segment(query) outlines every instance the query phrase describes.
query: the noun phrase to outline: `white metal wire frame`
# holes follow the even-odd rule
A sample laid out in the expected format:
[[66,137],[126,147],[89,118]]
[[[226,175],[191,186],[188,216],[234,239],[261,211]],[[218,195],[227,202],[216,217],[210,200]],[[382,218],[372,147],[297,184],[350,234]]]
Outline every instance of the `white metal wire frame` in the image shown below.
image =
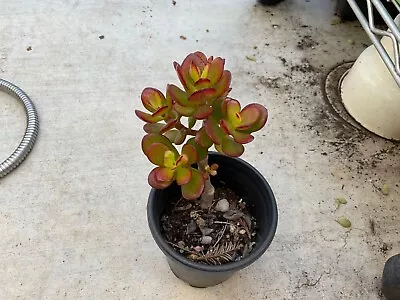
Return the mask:
[[[400,88],[400,55],[399,51],[400,35],[400,30],[382,3],[383,0],[364,0],[367,2],[368,14],[368,20],[364,15],[355,0],[347,0],[352,9],[369,37],[376,48],[379,54],[398,85]],[[394,49],[394,62],[391,58],[383,46],[380,40],[383,36],[387,36],[392,40]],[[375,7],[377,12],[379,13],[389,29],[388,31],[378,29],[375,25],[373,13],[373,7]],[[400,4],[395,0],[386,0],[387,2],[391,2],[395,5],[400,15]]]

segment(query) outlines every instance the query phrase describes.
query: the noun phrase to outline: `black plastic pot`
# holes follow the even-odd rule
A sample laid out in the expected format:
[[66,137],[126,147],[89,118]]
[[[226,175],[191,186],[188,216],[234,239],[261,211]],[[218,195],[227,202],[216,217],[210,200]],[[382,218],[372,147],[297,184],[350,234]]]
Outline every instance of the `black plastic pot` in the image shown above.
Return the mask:
[[215,187],[223,185],[230,188],[248,204],[250,212],[256,219],[259,229],[257,233],[255,246],[249,255],[239,261],[227,264],[215,266],[196,263],[187,259],[174,250],[165,240],[161,232],[160,219],[161,213],[169,199],[180,195],[180,188],[176,185],[172,185],[166,189],[162,190],[152,189],[149,196],[147,207],[147,211],[148,223],[153,237],[160,248],[166,256],[172,272],[179,278],[194,287],[207,287],[219,284],[229,278],[233,273],[246,267],[256,261],[268,248],[274,237],[277,225],[278,217],[276,202],[272,191],[269,185],[262,175],[251,165],[239,158],[231,158],[215,152],[209,152],[209,164],[217,163],[219,167],[217,176],[212,177],[212,182]]
[[253,167],[242,159],[229,157],[215,152],[209,152],[209,164],[217,163],[219,167],[217,176],[212,177],[212,183],[216,187],[223,185],[230,188],[248,204],[251,214],[256,218],[259,229],[257,233],[255,246],[249,255],[239,261],[223,265],[215,266],[196,263],[187,259],[174,250],[165,240],[161,232],[160,219],[161,213],[169,199],[180,195],[180,188],[176,185],[172,185],[164,190],[151,189],[147,205],[147,216],[149,227],[154,239],[167,258],[170,267],[172,271],[176,276],[194,287],[208,287],[221,283],[230,277],[233,273],[246,267],[256,261],[267,249],[271,243],[274,237],[278,221],[278,213],[274,195],[269,185],[262,175]]

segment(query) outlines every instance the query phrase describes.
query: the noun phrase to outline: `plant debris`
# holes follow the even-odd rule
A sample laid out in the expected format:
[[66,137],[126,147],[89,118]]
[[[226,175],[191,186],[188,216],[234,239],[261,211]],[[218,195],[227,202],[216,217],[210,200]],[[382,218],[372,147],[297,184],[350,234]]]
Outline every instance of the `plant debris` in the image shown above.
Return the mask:
[[382,194],[384,195],[388,195],[389,193],[389,186],[387,184],[383,184],[382,188],[381,189]]
[[[167,242],[179,252],[190,260],[205,264],[222,264],[239,260],[249,254],[255,244],[254,240],[256,233],[256,223],[254,218],[249,214],[247,204],[241,199],[231,190],[225,187],[216,188],[215,199],[213,206],[208,209],[201,209],[198,201],[193,201],[189,203],[179,198],[173,199],[168,204],[161,217],[161,224],[163,233]],[[191,204],[190,208],[186,209]]]
[[183,35],[180,35],[180,39],[185,40],[187,39],[187,37]]
[[347,200],[343,197],[339,197],[335,198],[335,206],[337,210],[340,206],[340,205],[344,205],[347,204]]
[[345,228],[349,228],[351,227],[351,223],[350,220],[345,217],[342,217],[338,219],[335,221],[341,225],[341,226]]
[[256,58],[254,56],[248,55],[246,57],[247,61],[248,60],[256,62]]

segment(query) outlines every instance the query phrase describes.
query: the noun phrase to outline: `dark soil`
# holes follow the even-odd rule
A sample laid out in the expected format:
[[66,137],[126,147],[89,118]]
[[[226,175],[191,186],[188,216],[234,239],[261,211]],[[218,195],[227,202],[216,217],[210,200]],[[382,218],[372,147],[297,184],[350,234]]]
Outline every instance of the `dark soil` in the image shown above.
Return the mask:
[[308,49],[310,48],[314,49],[319,43],[312,39],[310,35],[304,35],[301,40],[297,43],[297,47],[302,50]]
[[[237,261],[248,255],[253,247],[256,228],[256,224],[255,220],[248,212],[247,204],[240,199],[233,191],[225,187],[216,189],[214,205],[209,209],[202,210],[199,205],[198,201],[193,202],[180,198],[172,199],[164,211],[161,217],[161,224],[163,233],[167,242],[171,245],[179,252],[187,258],[200,263],[217,265]],[[216,205],[220,199],[226,199],[229,203],[229,210],[225,212],[215,210]]]

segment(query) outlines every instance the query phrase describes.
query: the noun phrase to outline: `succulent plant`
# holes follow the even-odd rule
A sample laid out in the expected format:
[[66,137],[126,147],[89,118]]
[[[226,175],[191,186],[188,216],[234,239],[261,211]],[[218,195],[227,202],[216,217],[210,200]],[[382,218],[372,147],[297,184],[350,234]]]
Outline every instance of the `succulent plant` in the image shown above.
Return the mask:
[[[242,109],[238,101],[227,96],[230,91],[231,75],[230,71],[224,69],[225,60],[221,58],[206,57],[202,52],[196,52],[188,55],[181,65],[174,61],[174,67],[184,89],[172,84],[167,84],[165,96],[161,91],[154,88],[145,88],[141,95],[142,104],[148,112],[135,110],[136,115],[146,123],[143,128],[146,133],[142,141],[142,149],[149,161],[158,166],[149,173],[148,181],[151,186],[158,189],[163,189],[175,182],[181,186],[183,197],[189,200],[193,200],[205,195],[213,195],[213,190],[209,177],[216,174],[218,166],[214,165],[209,166],[207,160],[208,149],[214,146],[217,151],[236,158],[244,153],[244,145],[254,140],[252,133],[261,129],[266,123],[269,114],[265,107],[257,103],[249,104]],[[178,145],[184,144],[180,154],[173,144]],[[197,121],[201,121],[201,126],[194,130]],[[187,119],[186,125],[182,125],[183,118]]]

